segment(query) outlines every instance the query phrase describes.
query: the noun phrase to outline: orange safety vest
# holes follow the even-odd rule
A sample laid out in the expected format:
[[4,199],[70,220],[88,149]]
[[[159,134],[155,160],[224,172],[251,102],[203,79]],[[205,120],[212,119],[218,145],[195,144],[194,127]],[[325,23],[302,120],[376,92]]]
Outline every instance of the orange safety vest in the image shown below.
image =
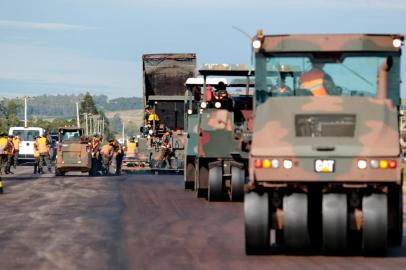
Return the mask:
[[13,141],[14,149],[17,150],[19,150],[20,140],[19,138],[15,138],[14,136]]
[[39,151],[36,142],[33,147],[34,147],[34,158],[36,158],[40,156],[40,152]]
[[307,89],[315,96],[325,96],[329,95],[327,90],[324,86],[325,78],[325,73],[317,69],[313,69],[301,75],[301,87],[299,88]]
[[136,153],[136,143],[134,142],[129,142],[127,146],[126,156],[129,157],[135,157]]
[[48,153],[47,139],[45,137],[41,137],[37,139],[38,150],[40,154],[47,153]]
[[1,137],[0,140],[0,154],[6,154],[7,149],[8,139],[4,137]]

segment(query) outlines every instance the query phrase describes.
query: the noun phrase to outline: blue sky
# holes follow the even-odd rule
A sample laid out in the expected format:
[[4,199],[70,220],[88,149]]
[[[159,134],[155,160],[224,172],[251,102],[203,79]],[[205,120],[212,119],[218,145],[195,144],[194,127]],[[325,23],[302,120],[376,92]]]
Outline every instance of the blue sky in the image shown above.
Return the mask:
[[[250,63],[250,43],[247,37],[235,30],[233,25],[253,35],[258,27],[269,33],[406,33],[406,0],[252,0],[248,1],[236,0],[207,0],[203,1],[155,0],[0,0],[0,97],[47,94],[74,94],[89,91],[93,94],[105,94],[112,98],[117,97],[142,96],[141,57],[144,53],[179,52],[196,52],[199,64],[208,63]],[[406,64],[402,64],[402,76],[405,81]],[[402,95],[406,97],[406,87],[402,84]]]

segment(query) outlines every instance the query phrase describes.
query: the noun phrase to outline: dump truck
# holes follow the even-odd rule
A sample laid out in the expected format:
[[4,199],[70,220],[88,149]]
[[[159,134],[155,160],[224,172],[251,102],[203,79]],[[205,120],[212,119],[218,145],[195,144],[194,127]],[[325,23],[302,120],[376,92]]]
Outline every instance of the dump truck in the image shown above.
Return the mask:
[[[242,151],[243,134],[250,131],[252,122],[253,96],[249,94],[251,72],[246,65],[206,64],[198,71],[203,78],[203,99],[200,104],[197,125],[191,129],[198,132],[194,164],[195,170],[195,191],[198,197],[205,197],[210,201],[217,201],[227,199],[234,201],[242,201],[244,197],[244,187],[248,164],[248,153]],[[215,85],[208,84],[209,76],[214,78],[219,76],[228,78],[231,82],[220,81]],[[239,87],[243,87],[243,93],[233,93],[229,91]],[[243,78],[243,82],[232,83],[232,79],[237,80]]]
[[[184,161],[185,136],[184,127],[184,85],[188,77],[194,77],[196,72],[196,55],[192,53],[185,53],[183,54],[146,54],[142,56],[143,68],[143,93],[145,110],[143,127],[141,127],[137,140],[137,153],[135,158],[124,158],[123,165],[123,171],[150,170],[158,171],[163,170],[170,170],[179,172],[183,171]],[[148,119],[151,114],[158,116],[150,121]]]
[[55,176],[63,176],[67,172],[73,171],[77,171],[87,173],[91,176],[95,175],[94,169],[92,171],[91,151],[88,139],[84,136],[84,132],[83,128],[73,127],[64,127],[58,129],[59,142],[58,143],[56,160],[55,169]]
[[398,123],[400,99],[400,71],[401,49],[404,37],[397,34],[359,34],[265,35],[259,30],[251,43],[255,54],[255,116],[249,160],[249,181],[244,203],[245,229],[245,248],[247,254],[267,254],[270,250],[270,232],[274,231],[276,244],[284,246],[287,251],[302,252],[314,248],[325,253],[341,253],[355,249],[367,255],[384,255],[389,245],[401,245],[403,233],[402,169],[401,165],[399,127]]

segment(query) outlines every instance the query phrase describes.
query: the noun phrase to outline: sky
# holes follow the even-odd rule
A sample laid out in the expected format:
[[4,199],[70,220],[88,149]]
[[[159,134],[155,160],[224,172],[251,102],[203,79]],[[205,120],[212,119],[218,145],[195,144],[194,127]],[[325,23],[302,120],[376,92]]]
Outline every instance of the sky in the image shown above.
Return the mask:
[[[248,1],[236,0],[76,0],[0,0],[0,97],[32,96],[44,94],[76,94],[88,91],[92,94],[105,94],[110,98],[121,97],[142,96],[142,76],[141,56],[147,53],[197,53],[198,66],[207,63],[245,63],[249,65],[251,60],[250,39],[235,28],[238,28],[252,37],[257,29],[263,29],[266,34],[299,33],[406,33],[406,0],[252,0]],[[406,78],[406,64],[402,63],[402,78]],[[402,96],[406,98],[406,86],[402,84]]]

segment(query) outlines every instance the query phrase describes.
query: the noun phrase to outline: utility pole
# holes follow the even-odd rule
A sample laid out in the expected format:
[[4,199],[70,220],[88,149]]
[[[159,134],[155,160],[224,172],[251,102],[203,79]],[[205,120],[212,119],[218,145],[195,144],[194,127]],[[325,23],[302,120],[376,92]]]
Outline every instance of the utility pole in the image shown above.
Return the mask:
[[82,114],[84,115],[85,121],[85,131],[87,137],[89,135],[88,124],[88,114],[86,113]]
[[102,119],[102,134],[104,134],[105,122],[104,116]]
[[122,135],[123,145],[125,142],[125,125],[123,120],[122,125]]
[[79,102],[76,102],[76,107],[77,121],[77,127],[80,127],[80,123],[79,110]]
[[26,95],[24,98],[24,128],[28,128],[27,110],[27,105],[28,101],[27,103],[28,98]]

